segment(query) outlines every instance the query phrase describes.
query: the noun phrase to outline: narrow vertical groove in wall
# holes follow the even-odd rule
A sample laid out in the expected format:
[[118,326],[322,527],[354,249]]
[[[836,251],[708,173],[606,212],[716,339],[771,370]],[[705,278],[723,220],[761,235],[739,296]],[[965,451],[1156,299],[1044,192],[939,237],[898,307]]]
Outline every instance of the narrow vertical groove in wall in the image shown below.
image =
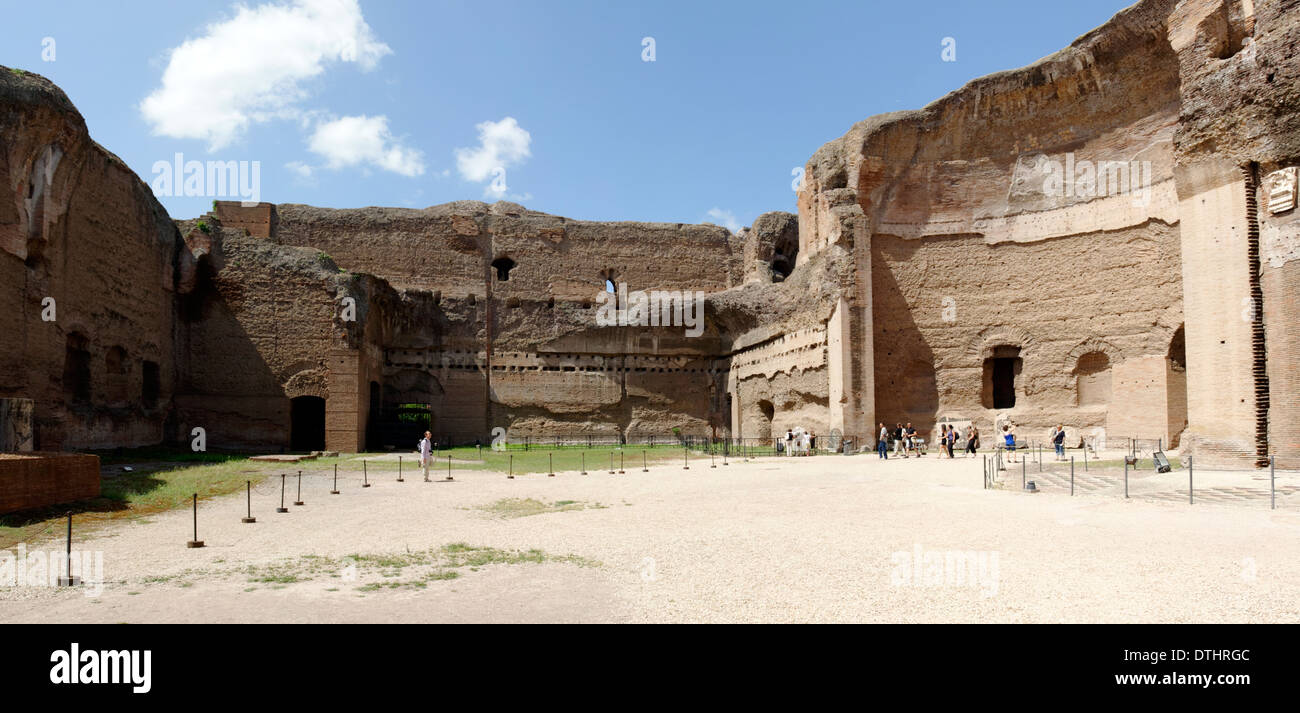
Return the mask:
[[1263,315],[1263,296],[1260,274],[1260,234],[1257,210],[1258,168],[1257,164],[1252,163],[1242,167],[1246,190],[1247,230],[1250,298],[1251,310],[1252,372],[1254,383],[1256,420],[1255,437],[1256,466],[1261,467],[1268,465],[1268,415],[1270,400]]

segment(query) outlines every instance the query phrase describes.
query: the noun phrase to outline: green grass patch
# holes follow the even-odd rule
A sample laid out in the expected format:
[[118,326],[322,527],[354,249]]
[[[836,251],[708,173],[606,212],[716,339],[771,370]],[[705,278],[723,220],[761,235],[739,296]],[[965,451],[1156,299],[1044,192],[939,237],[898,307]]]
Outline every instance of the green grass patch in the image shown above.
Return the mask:
[[580,501],[562,500],[549,503],[531,498],[504,498],[478,508],[495,516],[508,519],[559,512],[574,511],[589,509],[604,509],[608,507],[599,503],[588,503]]

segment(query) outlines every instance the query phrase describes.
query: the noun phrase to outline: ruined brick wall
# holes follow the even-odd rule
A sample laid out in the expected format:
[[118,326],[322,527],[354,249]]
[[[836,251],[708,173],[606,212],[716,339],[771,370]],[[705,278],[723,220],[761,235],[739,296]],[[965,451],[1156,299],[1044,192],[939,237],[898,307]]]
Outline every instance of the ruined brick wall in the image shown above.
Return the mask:
[[100,466],[98,456],[48,452],[30,452],[21,454],[0,454],[0,514],[93,498],[100,496]]
[[[368,316],[363,277],[341,272],[328,258],[313,250],[280,246],[216,225],[218,236],[198,267],[194,285],[179,303],[180,352],[184,355],[176,399],[178,428],[186,438],[193,427],[204,427],[209,448],[279,447],[291,445],[291,399],[304,396],[326,399],[326,446],[356,451],[363,434],[366,394],[362,386],[361,328]],[[342,321],[343,297],[357,299],[357,320],[354,327]]]
[[[1164,365],[1172,335],[1182,322],[1179,217],[1171,145],[1179,108],[1178,62],[1166,39],[1165,20],[1173,2],[1150,1],[1135,5],[1065,49],[1026,68],[983,77],[921,110],[871,117],[817,152],[809,163],[800,196],[800,261],[841,245],[857,254],[856,290],[844,292],[860,313],[848,323],[852,343],[843,372],[870,379],[874,388],[854,387],[860,393],[873,393],[869,423],[910,421],[925,433],[939,420],[975,420],[987,434],[999,419],[1011,418],[1033,434],[1063,420],[1075,434],[1115,429],[1136,437],[1169,439],[1182,425],[1169,422],[1171,386]],[[994,407],[987,363],[1000,347],[1019,349],[1013,407]],[[1078,404],[1080,359],[1104,353],[1112,390],[1109,404]]]
[[35,401],[35,447],[46,450],[152,444],[163,440],[175,372],[173,345],[174,265],[181,246],[174,226],[148,188],[118,158],[91,141],[83,120],[62,92],[45,78],[0,68],[0,185],[6,189],[0,200],[0,368],[0,396],[26,397]]
[[[1177,227],[1154,221],[1127,230],[1060,237],[1044,241],[987,243],[979,236],[954,236],[916,240],[881,234],[872,239],[876,420],[913,423],[920,431],[929,432],[938,419],[974,420],[987,434],[1001,415],[1037,433],[1059,422],[1086,432],[1101,427],[1116,437],[1169,438],[1174,427],[1166,423],[1165,355],[1181,319],[1181,287]],[[1003,344],[1020,347],[1021,371],[1014,380],[1015,407],[998,409],[989,401],[985,364],[993,349]],[[1111,395],[1103,404],[1079,405],[1080,366],[1086,356],[1104,354]],[[1140,379],[1135,372],[1153,370]]]
[[[375,208],[336,210],[297,205],[277,205],[275,242],[324,250],[343,268],[382,276],[396,286],[440,292],[444,297],[487,296],[489,286],[501,299],[582,301],[594,298],[608,276],[635,289],[720,291],[738,281],[740,243],[719,226],[624,222],[598,223],[549,215],[504,202],[490,205],[475,201],[460,201],[423,209]],[[496,282],[491,263],[502,258],[514,261],[507,281]],[[219,216],[234,209],[231,204],[218,202]]]
[[1294,464],[1300,456],[1295,404],[1300,403],[1295,350],[1300,343],[1294,321],[1297,288],[1291,263],[1300,241],[1291,210],[1271,211],[1260,183],[1275,171],[1300,165],[1300,118],[1295,93],[1300,74],[1295,48],[1300,42],[1300,3],[1295,0],[1189,0],[1176,6],[1169,19],[1168,39],[1178,55],[1182,105],[1176,137],[1178,191],[1181,202],[1187,323],[1188,439],[1201,464],[1264,464],[1268,452]]

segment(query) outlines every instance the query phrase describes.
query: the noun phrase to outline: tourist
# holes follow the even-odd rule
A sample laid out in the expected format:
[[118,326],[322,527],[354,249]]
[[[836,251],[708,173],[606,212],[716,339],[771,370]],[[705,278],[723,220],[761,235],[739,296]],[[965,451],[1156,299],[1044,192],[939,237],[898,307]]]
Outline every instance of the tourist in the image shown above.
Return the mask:
[[420,456],[420,464],[423,470],[424,481],[429,482],[429,470],[431,463],[431,431],[426,431],[423,438],[419,441],[418,448]]
[[917,433],[912,423],[908,422],[905,428],[905,437],[907,450],[914,450],[918,459],[921,455],[919,443],[917,441]]
[[950,426],[948,432],[947,454],[950,459],[954,458],[954,451],[958,438],[958,432],[956,426]]
[[940,448],[940,454],[946,452],[948,437],[947,424],[941,424],[941,431],[938,437],[938,444]]
[[794,436],[792,429],[788,429],[785,438],[785,454],[789,456],[793,456]]
[[979,445],[978,442],[979,436],[977,427],[972,422],[968,427],[966,436],[967,441],[965,453],[973,457],[977,455]]
[[906,451],[905,434],[902,423],[896,423],[896,427],[893,433],[894,441],[894,454],[899,456],[900,452],[905,459],[907,456]]
[[1057,428],[1053,436],[1053,444],[1054,442],[1056,456],[1058,461],[1062,461],[1065,460],[1064,448],[1065,436],[1065,432],[1063,424],[1057,426]]
[[1003,426],[1005,448],[1008,454],[1009,461],[1013,463],[1016,462],[1016,447],[1014,429],[1010,423]]
[[888,458],[887,448],[888,430],[882,421],[879,425],[880,429],[879,432],[877,449],[879,458],[884,459]]
[[814,454],[816,453],[816,440],[817,438],[815,432],[810,433],[809,440],[809,445],[811,453]]

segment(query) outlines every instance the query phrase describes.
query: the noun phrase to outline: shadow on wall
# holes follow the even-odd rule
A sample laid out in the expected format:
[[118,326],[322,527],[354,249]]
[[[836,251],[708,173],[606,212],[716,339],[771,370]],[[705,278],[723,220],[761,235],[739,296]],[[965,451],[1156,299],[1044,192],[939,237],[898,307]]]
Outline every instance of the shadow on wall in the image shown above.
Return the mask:
[[[176,436],[179,441],[187,441],[194,427],[203,427],[209,448],[285,447],[291,444],[291,404],[280,379],[265,361],[254,336],[248,333],[230,305],[228,298],[241,298],[241,285],[221,283],[206,256],[200,260],[195,286],[190,293],[179,296],[178,312],[181,322],[178,349],[178,369],[181,376],[174,398],[180,432]],[[324,441],[324,421],[321,417],[319,440]]]
[[887,269],[875,269],[873,273],[872,317],[874,326],[875,404],[876,419],[892,428],[895,423],[912,423],[920,434],[933,430],[939,406],[939,399],[934,352],[924,338],[915,320],[913,311],[893,273]]

